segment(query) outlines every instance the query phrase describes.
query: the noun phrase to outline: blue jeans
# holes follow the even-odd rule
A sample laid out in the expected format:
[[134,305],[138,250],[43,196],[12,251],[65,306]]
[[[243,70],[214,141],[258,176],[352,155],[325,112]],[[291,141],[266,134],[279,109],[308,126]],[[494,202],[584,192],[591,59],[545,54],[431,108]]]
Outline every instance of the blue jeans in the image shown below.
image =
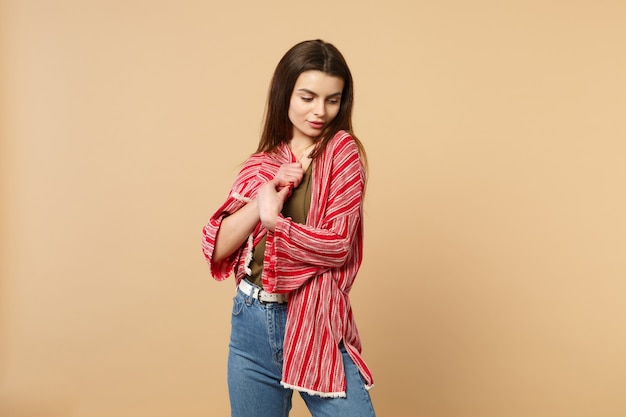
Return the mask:
[[[229,347],[228,368],[228,383],[231,407],[231,417],[287,417],[292,407],[292,390],[285,388],[280,384],[282,372],[283,346],[287,313],[287,304],[263,304],[237,290],[233,305],[231,338]],[[300,393],[313,417],[376,417],[369,394],[365,388],[363,379],[355,364],[341,344],[347,382],[346,398],[326,398]]]

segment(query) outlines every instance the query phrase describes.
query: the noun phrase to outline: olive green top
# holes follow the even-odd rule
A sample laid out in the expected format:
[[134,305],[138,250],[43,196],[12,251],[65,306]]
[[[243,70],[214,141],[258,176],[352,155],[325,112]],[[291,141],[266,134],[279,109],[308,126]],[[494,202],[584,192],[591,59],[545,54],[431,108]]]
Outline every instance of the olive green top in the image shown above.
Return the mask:
[[[311,202],[311,163],[304,174],[301,182],[297,188],[293,189],[292,194],[289,199],[285,202],[281,213],[286,218],[291,218],[294,222],[305,225]],[[254,249],[253,257],[250,263],[250,268],[253,274],[247,279],[251,282],[262,288],[262,281],[261,277],[263,269],[263,263],[266,244],[266,237],[264,236]]]

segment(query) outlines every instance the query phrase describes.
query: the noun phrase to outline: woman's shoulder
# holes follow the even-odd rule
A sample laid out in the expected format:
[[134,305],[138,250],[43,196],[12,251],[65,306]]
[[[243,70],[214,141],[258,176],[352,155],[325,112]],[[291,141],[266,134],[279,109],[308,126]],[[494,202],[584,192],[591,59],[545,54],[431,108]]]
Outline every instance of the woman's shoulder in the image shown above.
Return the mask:
[[351,140],[353,140],[353,137],[351,133],[345,130],[338,130],[334,135],[332,139],[332,141]]
[[245,171],[254,168],[255,166],[259,166],[263,161],[263,153],[258,153],[258,152],[248,156],[244,163],[243,163],[241,171]]
[[290,162],[288,159],[288,155],[283,148],[267,151],[256,152],[248,157],[244,163],[240,173],[248,176],[255,175],[262,177],[266,179],[271,178],[275,172],[283,163]]
[[281,152],[277,150],[272,151],[258,151],[250,155],[246,160],[243,166],[251,166],[258,165],[272,161],[279,158]]
[[291,155],[289,147],[286,143],[277,145],[274,149],[267,151],[258,151],[251,155],[247,160],[253,162],[266,161],[278,161],[284,163],[284,159],[289,159],[290,154]]
[[350,132],[344,130],[340,130],[334,135],[328,143],[327,149],[333,154],[341,152],[358,152],[358,147],[355,140],[353,136]]

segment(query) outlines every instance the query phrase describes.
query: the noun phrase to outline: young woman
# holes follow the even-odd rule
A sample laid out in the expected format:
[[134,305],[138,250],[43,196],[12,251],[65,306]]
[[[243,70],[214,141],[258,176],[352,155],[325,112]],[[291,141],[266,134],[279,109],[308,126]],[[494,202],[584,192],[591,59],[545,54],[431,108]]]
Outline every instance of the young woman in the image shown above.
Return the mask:
[[257,151],[245,162],[225,202],[213,215],[203,230],[203,250],[214,279],[223,280],[234,272],[238,291],[234,299],[228,367],[228,381],[232,416],[289,416],[293,389],[299,391],[312,416],[368,417],[375,415],[368,391],[373,384],[371,373],[361,356],[361,344],[349,300],[349,293],[362,260],[362,202],[365,185],[364,148],[352,133],[353,84],[351,73],[341,53],[331,44],[315,39],[300,43],[291,48],[278,63],[271,82],[264,127]]

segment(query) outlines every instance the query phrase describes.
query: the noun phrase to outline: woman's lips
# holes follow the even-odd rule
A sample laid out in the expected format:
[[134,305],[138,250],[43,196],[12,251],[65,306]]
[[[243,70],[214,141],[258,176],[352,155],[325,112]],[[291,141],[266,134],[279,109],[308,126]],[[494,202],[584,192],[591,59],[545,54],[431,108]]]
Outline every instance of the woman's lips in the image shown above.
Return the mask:
[[318,122],[310,121],[308,122],[311,127],[315,129],[322,129],[324,125],[324,123],[322,122]]

